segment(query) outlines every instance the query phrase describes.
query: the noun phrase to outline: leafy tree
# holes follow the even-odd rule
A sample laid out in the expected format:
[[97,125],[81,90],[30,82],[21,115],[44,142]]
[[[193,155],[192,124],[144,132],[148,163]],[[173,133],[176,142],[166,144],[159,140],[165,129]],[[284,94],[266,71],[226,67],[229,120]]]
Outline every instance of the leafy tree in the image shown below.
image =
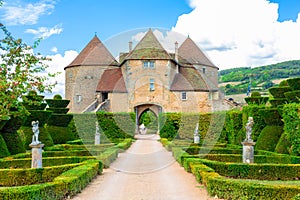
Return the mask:
[[[0,120],[7,120],[13,117],[25,117],[28,113],[24,106],[20,103],[21,97],[31,91],[35,91],[38,93],[42,93],[46,91],[51,91],[51,90],[55,84],[45,84],[50,77],[53,77],[57,74],[45,73],[48,66],[45,62],[50,60],[40,54],[35,54],[33,50],[36,48],[40,41],[41,40],[36,41],[33,46],[28,45],[21,40],[23,39],[15,39],[2,23],[0,23],[0,28],[4,35],[0,41],[0,115]],[[2,1],[0,1],[0,6],[2,5]]]

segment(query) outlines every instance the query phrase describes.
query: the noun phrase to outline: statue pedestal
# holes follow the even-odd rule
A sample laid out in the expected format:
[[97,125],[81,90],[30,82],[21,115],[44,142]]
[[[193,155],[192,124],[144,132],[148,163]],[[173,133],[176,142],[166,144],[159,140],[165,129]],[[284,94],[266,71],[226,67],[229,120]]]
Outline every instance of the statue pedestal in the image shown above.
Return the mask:
[[33,143],[32,143],[29,145],[32,149],[32,161],[31,168],[42,168],[42,147],[44,147],[44,144],[40,143],[37,144]]
[[251,139],[250,141],[246,141],[242,142],[243,148],[243,163],[254,163],[254,149],[255,141],[254,143]]
[[100,134],[95,134],[95,143],[93,144],[98,145],[100,144]]
[[200,135],[199,134],[195,134],[194,137],[194,144],[199,144],[200,142]]

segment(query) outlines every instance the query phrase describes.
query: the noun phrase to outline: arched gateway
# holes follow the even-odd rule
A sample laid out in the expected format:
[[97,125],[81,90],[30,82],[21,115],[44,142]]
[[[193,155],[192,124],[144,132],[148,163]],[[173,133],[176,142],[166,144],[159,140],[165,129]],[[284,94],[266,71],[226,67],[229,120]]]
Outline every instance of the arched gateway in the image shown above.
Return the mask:
[[[162,107],[160,105],[154,104],[148,103],[150,104],[144,104],[136,105],[134,108],[136,116],[136,133],[138,133],[139,121],[143,113],[150,110],[150,111],[154,113],[157,118],[158,118],[158,116],[162,111]],[[158,129],[159,131],[159,126]]]

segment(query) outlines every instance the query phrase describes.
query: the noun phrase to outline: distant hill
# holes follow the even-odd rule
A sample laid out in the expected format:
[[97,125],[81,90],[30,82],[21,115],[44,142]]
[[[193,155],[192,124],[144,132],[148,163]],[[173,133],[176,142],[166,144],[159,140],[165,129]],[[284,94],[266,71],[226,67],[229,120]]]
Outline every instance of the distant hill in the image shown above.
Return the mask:
[[252,68],[248,67],[235,68],[231,69],[221,70],[219,72],[219,79],[220,87],[227,95],[232,94],[237,94],[246,93],[249,84],[251,81],[251,86],[252,90],[260,91],[264,91],[273,86],[277,79],[285,79],[293,77],[297,77],[300,76],[300,60],[294,60],[292,61],[288,61],[270,65]]

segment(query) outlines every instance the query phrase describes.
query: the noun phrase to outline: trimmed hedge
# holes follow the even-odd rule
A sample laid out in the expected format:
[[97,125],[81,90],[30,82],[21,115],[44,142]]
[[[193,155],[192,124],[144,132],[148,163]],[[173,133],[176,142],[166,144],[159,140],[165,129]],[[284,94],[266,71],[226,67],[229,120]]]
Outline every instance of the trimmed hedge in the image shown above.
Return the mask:
[[[32,131],[32,127],[26,126],[22,126],[18,131],[18,133],[22,139],[23,142],[26,149],[31,150],[31,147],[29,147],[29,143],[30,145],[32,141],[33,132]],[[54,143],[53,142],[52,138],[47,129],[43,127],[39,127],[39,141],[40,141],[47,146],[53,146]]]
[[290,149],[292,145],[288,138],[286,133],[284,132],[281,136],[276,146],[275,151],[276,152],[282,154],[288,154],[290,153]]
[[98,161],[94,160],[87,160],[80,166],[74,168],[63,173],[59,177],[54,178],[53,182],[44,183],[40,184],[25,186],[21,186],[4,188],[0,188],[0,199],[18,200],[20,199],[24,200],[39,199],[47,199],[51,200],[58,199],[64,199],[74,195],[79,192],[98,174],[102,174],[102,163]]
[[294,155],[300,155],[300,130],[299,126],[300,122],[300,104],[298,104],[292,103],[294,104],[289,104],[284,106],[283,109],[284,133],[285,132],[287,135],[287,137],[289,141],[292,145],[291,146],[291,151],[290,153]]
[[293,90],[300,90],[300,77],[296,78],[287,79],[288,84],[292,89]]
[[300,164],[273,164],[269,163],[259,164],[255,163],[250,165],[243,163],[228,163],[197,158],[185,158],[183,165],[187,171],[190,171],[190,164],[194,162],[204,164],[209,167],[215,170],[219,174],[223,176],[241,179],[246,179],[267,180],[298,180],[300,177]]
[[243,127],[242,115],[242,111],[236,110],[226,111],[226,117],[224,127],[223,127],[221,139],[223,139],[223,141],[228,141],[229,144],[237,144],[236,139],[237,136],[239,132]]
[[248,97],[244,98],[247,104],[252,105],[264,105],[268,102],[269,98],[270,97],[259,97],[253,96],[255,97]]
[[300,103],[300,90],[295,90],[297,91],[288,92],[284,93],[284,94],[287,99],[289,103]]
[[68,105],[70,101],[71,100],[61,99],[45,99],[45,100],[50,108],[66,108]]
[[193,113],[161,113],[159,117],[160,129],[161,127],[160,134],[160,138],[166,138],[172,140],[176,138],[187,139],[193,139],[193,135],[197,123],[199,123],[199,133],[202,141],[216,143],[220,137],[223,128],[226,112],[218,112],[216,113],[195,114]]
[[283,127],[279,126],[266,126],[262,131],[259,137],[255,146],[255,149],[258,150],[274,151],[279,140],[283,132]]
[[49,125],[63,127],[67,127],[71,120],[73,119],[73,115],[71,114],[52,114],[52,115],[48,121],[47,124]]
[[284,86],[278,87],[280,86],[274,86],[276,87],[272,87],[268,89],[268,90],[274,98],[275,99],[281,98],[285,98],[285,94],[284,93],[292,91],[290,90],[292,89],[288,86]]
[[49,182],[53,181],[54,178],[58,176],[64,172],[73,168],[79,165],[80,165],[80,163],[78,164],[71,164],[58,166],[50,167],[38,168],[16,169],[0,169],[0,187],[8,187],[25,185],[29,185],[42,183]]
[[1,134],[0,135],[0,158],[6,157],[10,155],[10,152],[9,152],[6,144],[4,139],[3,138]]
[[277,108],[272,108],[268,107],[264,109],[260,109],[259,112],[259,113],[262,117],[267,125],[271,125],[282,126],[283,124],[281,117]]
[[[74,140],[78,138],[77,134],[72,131],[69,127],[58,126],[46,125],[46,129],[50,134],[54,144],[64,144],[68,142],[66,141]],[[42,139],[41,141],[43,141]]]

